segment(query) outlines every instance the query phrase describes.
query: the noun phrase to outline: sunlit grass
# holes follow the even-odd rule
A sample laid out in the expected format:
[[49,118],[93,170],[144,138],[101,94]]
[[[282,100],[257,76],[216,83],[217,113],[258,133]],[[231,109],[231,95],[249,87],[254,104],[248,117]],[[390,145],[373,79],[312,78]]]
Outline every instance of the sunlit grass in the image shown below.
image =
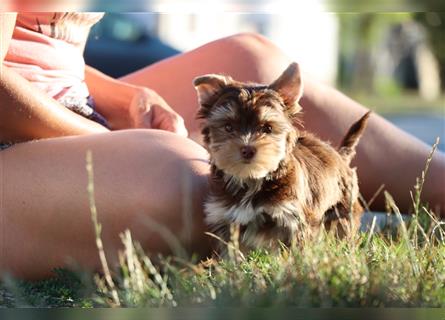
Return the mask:
[[156,257],[156,264],[132,238],[128,230],[121,235],[124,250],[119,253],[119,268],[108,268],[100,237],[100,226],[95,212],[91,157],[88,161],[90,177],[90,201],[97,239],[98,250],[104,268],[102,273],[91,277],[82,278],[65,271],[59,271],[57,278],[37,283],[18,282],[10,280],[3,283],[9,290],[0,292],[0,305],[77,306],[155,306],[235,306],[364,307],[399,306],[414,307],[445,307],[445,228],[428,207],[422,204],[421,195],[429,163],[436,148],[436,143],[426,165],[413,190],[413,207],[415,211],[412,219],[408,222],[403,222],[398,208],[390,194],[386,193],[387,211],[402,222],[396,230],[388,230],[381,233],[369,232],[360,234],[352,239],[339,240],[330,234],[322,233],[317,239],[309,240],[292,248],[284,248],[278,253],[272,254],[260,249],[245,256],[239,251],[236,236],[228,246],[227,259],[208,259],[197,263],[174,257]]
[[[432,230],[424,233],[433,241],[416,243],[407,235],[412,234],[413,224],[390,239],[381,235],[362,235],[353,241],[339,240],[326,234],[315,241],[305,244],[300,248],[284,249],[279,255],[272,255],[264,251],[251,252],[245,259],[236,253],[226,260],[209,260],[193,265],[170,258],[164,259],[154,271],[149,259],[137,245],[136,249],[127,243],[125,253],[133,256],[121,260],[121,270],[128,270],[131,261],[133,270],[131,274],[127,271],[116,277],[122,284],[119,291],[120,303],[125,306],[266,306],[287,305],[308,307],[351,306],[445,306],[445,245],[442,232],[441,237],[433,236]],[[103,305],[113,305],[110,290],[102,285],[100,295]],[[417,228],[423,227],[417,223]]]

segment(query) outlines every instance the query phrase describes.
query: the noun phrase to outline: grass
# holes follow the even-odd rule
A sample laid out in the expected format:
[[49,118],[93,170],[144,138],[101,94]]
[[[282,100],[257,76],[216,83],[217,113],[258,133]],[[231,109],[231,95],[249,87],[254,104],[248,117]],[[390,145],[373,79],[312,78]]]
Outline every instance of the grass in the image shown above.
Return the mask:
[[444,111],[445,95],[442,95],[436,99],[431,101],[423,99],[415,92],[405,92],[404,94],[396,95],[387,95],[383,96],[375,94],[374,95],[364,94],[359,94],[351,92],[347,92],[347,95],[362,104],[368,107],[376,113],[384,115],[401,114],[405,115],[414,114],[414,115],[421,114],[427,114],[444,116]]
[[[34,283],[8,279],[4,280],[0,289],[0,306],[69,306],[84,307],[107,306],[150,306],[154,307],[195,306],[241,306],[356,307],[445,307],[445,227],[421,201],[422,190],[428,167],[437,142],[426,165],[413,190],[414,217],[407,223],[402,221],[397,229],[389,229],[377,234],[371,230],[352,239],[340,240],[327,233],[321,233],[318,238],[301,244],[297,247],[284,248],[276,255],[263,250],[253,251],[245,257],[238,249],[236,240],[229,243],[229,256],[225,260],[213,259],[195,262],[174,257],[158,257],[156,266],[139,245],[133,241],[128,230],[121,235],[124,248],[120,253],[120,266],[114,270],[108,267],[100,238],[101,227],[95,212],[91,157],[88,163],[88,171],[90,175],[89,193],[93,220],[97,237],[97,245],[103,268],[102,274],[91,275],[56,269],[54,278]],[[387,211],[401,221],[400,212],[391,196],[386,192]]]

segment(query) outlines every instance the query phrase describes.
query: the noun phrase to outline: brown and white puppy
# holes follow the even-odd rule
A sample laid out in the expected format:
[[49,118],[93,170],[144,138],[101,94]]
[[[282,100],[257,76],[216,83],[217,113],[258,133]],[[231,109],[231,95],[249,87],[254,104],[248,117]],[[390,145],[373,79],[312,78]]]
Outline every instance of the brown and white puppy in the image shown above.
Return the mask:
[[238,82],[227,76],[212,74],[198,77],[193,81],[198,94],[200,106],[198,117],[204,120],[203,127],[204,143],[210,154],[211,170],[210,193],[205,205],[206,221],[216,234],[228,240],[230,224],[239,225],[241,246],[249,248],[265,247],[270,248],[277,247],[280,241],[288,245],[304,236],[316,234],[323,222],[328,229],[334,228],[340,236],[355,232],[358,228],[363,209],[358,200],[358,184],[355,168],[350,168],[349,164],[355,153],[355,148],[366,125],[369,113],[365,115],[352,126],[337,150],[311,134],[297,129],[295,125],[301,108],[298,103],[304,91],[298,64],[292,63],[276,81],[269,85],[262,85]]

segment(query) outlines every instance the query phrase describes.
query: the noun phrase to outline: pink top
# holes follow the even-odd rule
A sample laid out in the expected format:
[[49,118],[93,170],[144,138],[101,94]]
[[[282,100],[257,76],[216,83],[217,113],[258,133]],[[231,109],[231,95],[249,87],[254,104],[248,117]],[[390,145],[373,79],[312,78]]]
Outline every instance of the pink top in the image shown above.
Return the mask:
[[84,81],[85,69],[85,63],[83,57],[84,46],[91,26],[102,18],[103,13],[19,13],[17,19],[10,45],[3,64],[12,69],[52,97],[60,101],[72,98],[85,98],[89,95],[87,87]]

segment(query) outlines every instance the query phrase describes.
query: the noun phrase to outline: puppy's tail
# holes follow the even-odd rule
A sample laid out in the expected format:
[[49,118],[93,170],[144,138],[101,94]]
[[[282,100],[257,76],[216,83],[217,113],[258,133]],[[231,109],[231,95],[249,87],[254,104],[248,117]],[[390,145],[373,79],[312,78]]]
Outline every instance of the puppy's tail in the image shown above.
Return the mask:
[[344,138],[339,148],[339,153],[349,165],[352,159],[355,155],[355,149],[366,127],[368,119],[372,111],[369,111],[351,126],[348,132]]

